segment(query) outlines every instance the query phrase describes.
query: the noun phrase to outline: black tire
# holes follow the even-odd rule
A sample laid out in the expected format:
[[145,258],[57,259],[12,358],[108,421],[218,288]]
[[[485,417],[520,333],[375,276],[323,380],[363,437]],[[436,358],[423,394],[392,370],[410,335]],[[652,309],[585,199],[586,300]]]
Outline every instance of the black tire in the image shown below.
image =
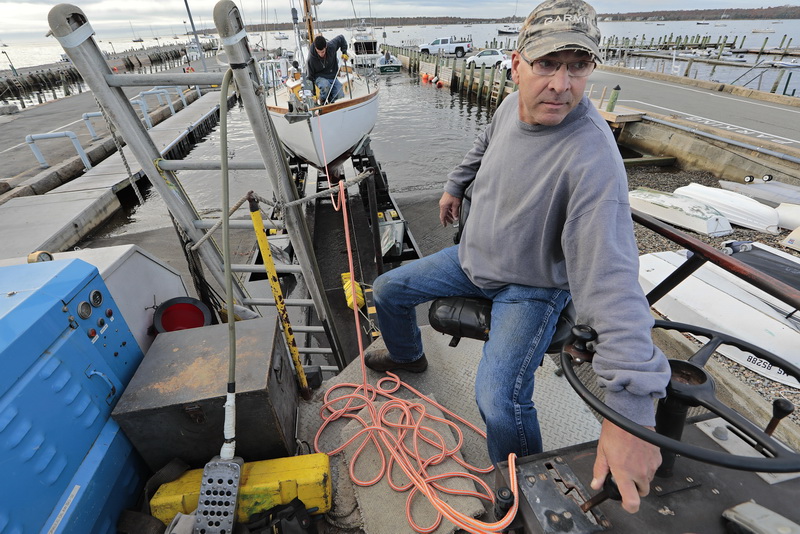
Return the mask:
[[768,182],[773,180],[773,175],[769,174],[764,174],[766,175],[763,175],[762,179],[764,182]]
[[498,68],[500,67],[502,62],[501,61],[497,61],[499,62],[496,62],[494,66],[496,67],[494,68]]
[[420,49],[420,51],[421,53],[430,55],[430,53],[428,49],[426,48],[422,49]]
[[507,69],[506,72],[506,79],[508,80],[512,80],[512,69]]
[[752,183],[755,179],[755,177],[751,175],[748,175],[744,177],[744,182],[747,183]]
[[455,52],[455,54],[457,58],[461,58],[464,57],[465,53],[464,49],[462,48],[457,48]]

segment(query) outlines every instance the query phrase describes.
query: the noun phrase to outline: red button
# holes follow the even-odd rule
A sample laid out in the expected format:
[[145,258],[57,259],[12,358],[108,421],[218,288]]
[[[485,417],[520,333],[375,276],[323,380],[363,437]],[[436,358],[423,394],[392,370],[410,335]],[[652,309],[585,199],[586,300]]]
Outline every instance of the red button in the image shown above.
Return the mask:
[[88,336],[91,338],[93,338],[97,336],[97,333],[95,329],[93,328],[92,328],[88,330]]

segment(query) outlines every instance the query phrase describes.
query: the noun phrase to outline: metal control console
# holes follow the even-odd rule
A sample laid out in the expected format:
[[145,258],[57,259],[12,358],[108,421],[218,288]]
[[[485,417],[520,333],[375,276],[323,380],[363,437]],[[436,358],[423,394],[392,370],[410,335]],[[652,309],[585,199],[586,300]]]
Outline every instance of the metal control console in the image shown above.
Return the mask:
[[[134,500],[139,481],[131,467],[140,462],[127,439],[110,418],[110,413],[144,356],[96,268],[81,260],[74,259],[0,267],[0,451],[6,483],[0,486],[0,524],[10,532],[115,532],[116,514]],[[90,512],[81,508],[97,503],[99,498],[105,505]]]

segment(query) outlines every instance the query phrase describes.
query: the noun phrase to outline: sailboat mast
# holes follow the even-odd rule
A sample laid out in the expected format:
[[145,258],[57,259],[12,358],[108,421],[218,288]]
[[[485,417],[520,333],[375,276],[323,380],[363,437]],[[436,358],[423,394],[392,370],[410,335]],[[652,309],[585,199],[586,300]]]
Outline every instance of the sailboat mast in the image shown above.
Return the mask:
[[313,43],[315,37],[313,27],[313,18],[311,10],[310,0],[303,0],[303,4],[304,8],[306,29],[309,43]]

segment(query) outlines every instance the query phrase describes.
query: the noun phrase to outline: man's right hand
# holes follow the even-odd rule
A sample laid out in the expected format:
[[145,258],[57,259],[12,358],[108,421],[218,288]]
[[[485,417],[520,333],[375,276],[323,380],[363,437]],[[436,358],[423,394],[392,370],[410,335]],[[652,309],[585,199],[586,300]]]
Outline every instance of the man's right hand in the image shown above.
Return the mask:
[[444,192],[439,202],[440,218],[442,225],[446,227],[448,223],[452,223],[458,219],[462,199],[454,196],[446,192]]

